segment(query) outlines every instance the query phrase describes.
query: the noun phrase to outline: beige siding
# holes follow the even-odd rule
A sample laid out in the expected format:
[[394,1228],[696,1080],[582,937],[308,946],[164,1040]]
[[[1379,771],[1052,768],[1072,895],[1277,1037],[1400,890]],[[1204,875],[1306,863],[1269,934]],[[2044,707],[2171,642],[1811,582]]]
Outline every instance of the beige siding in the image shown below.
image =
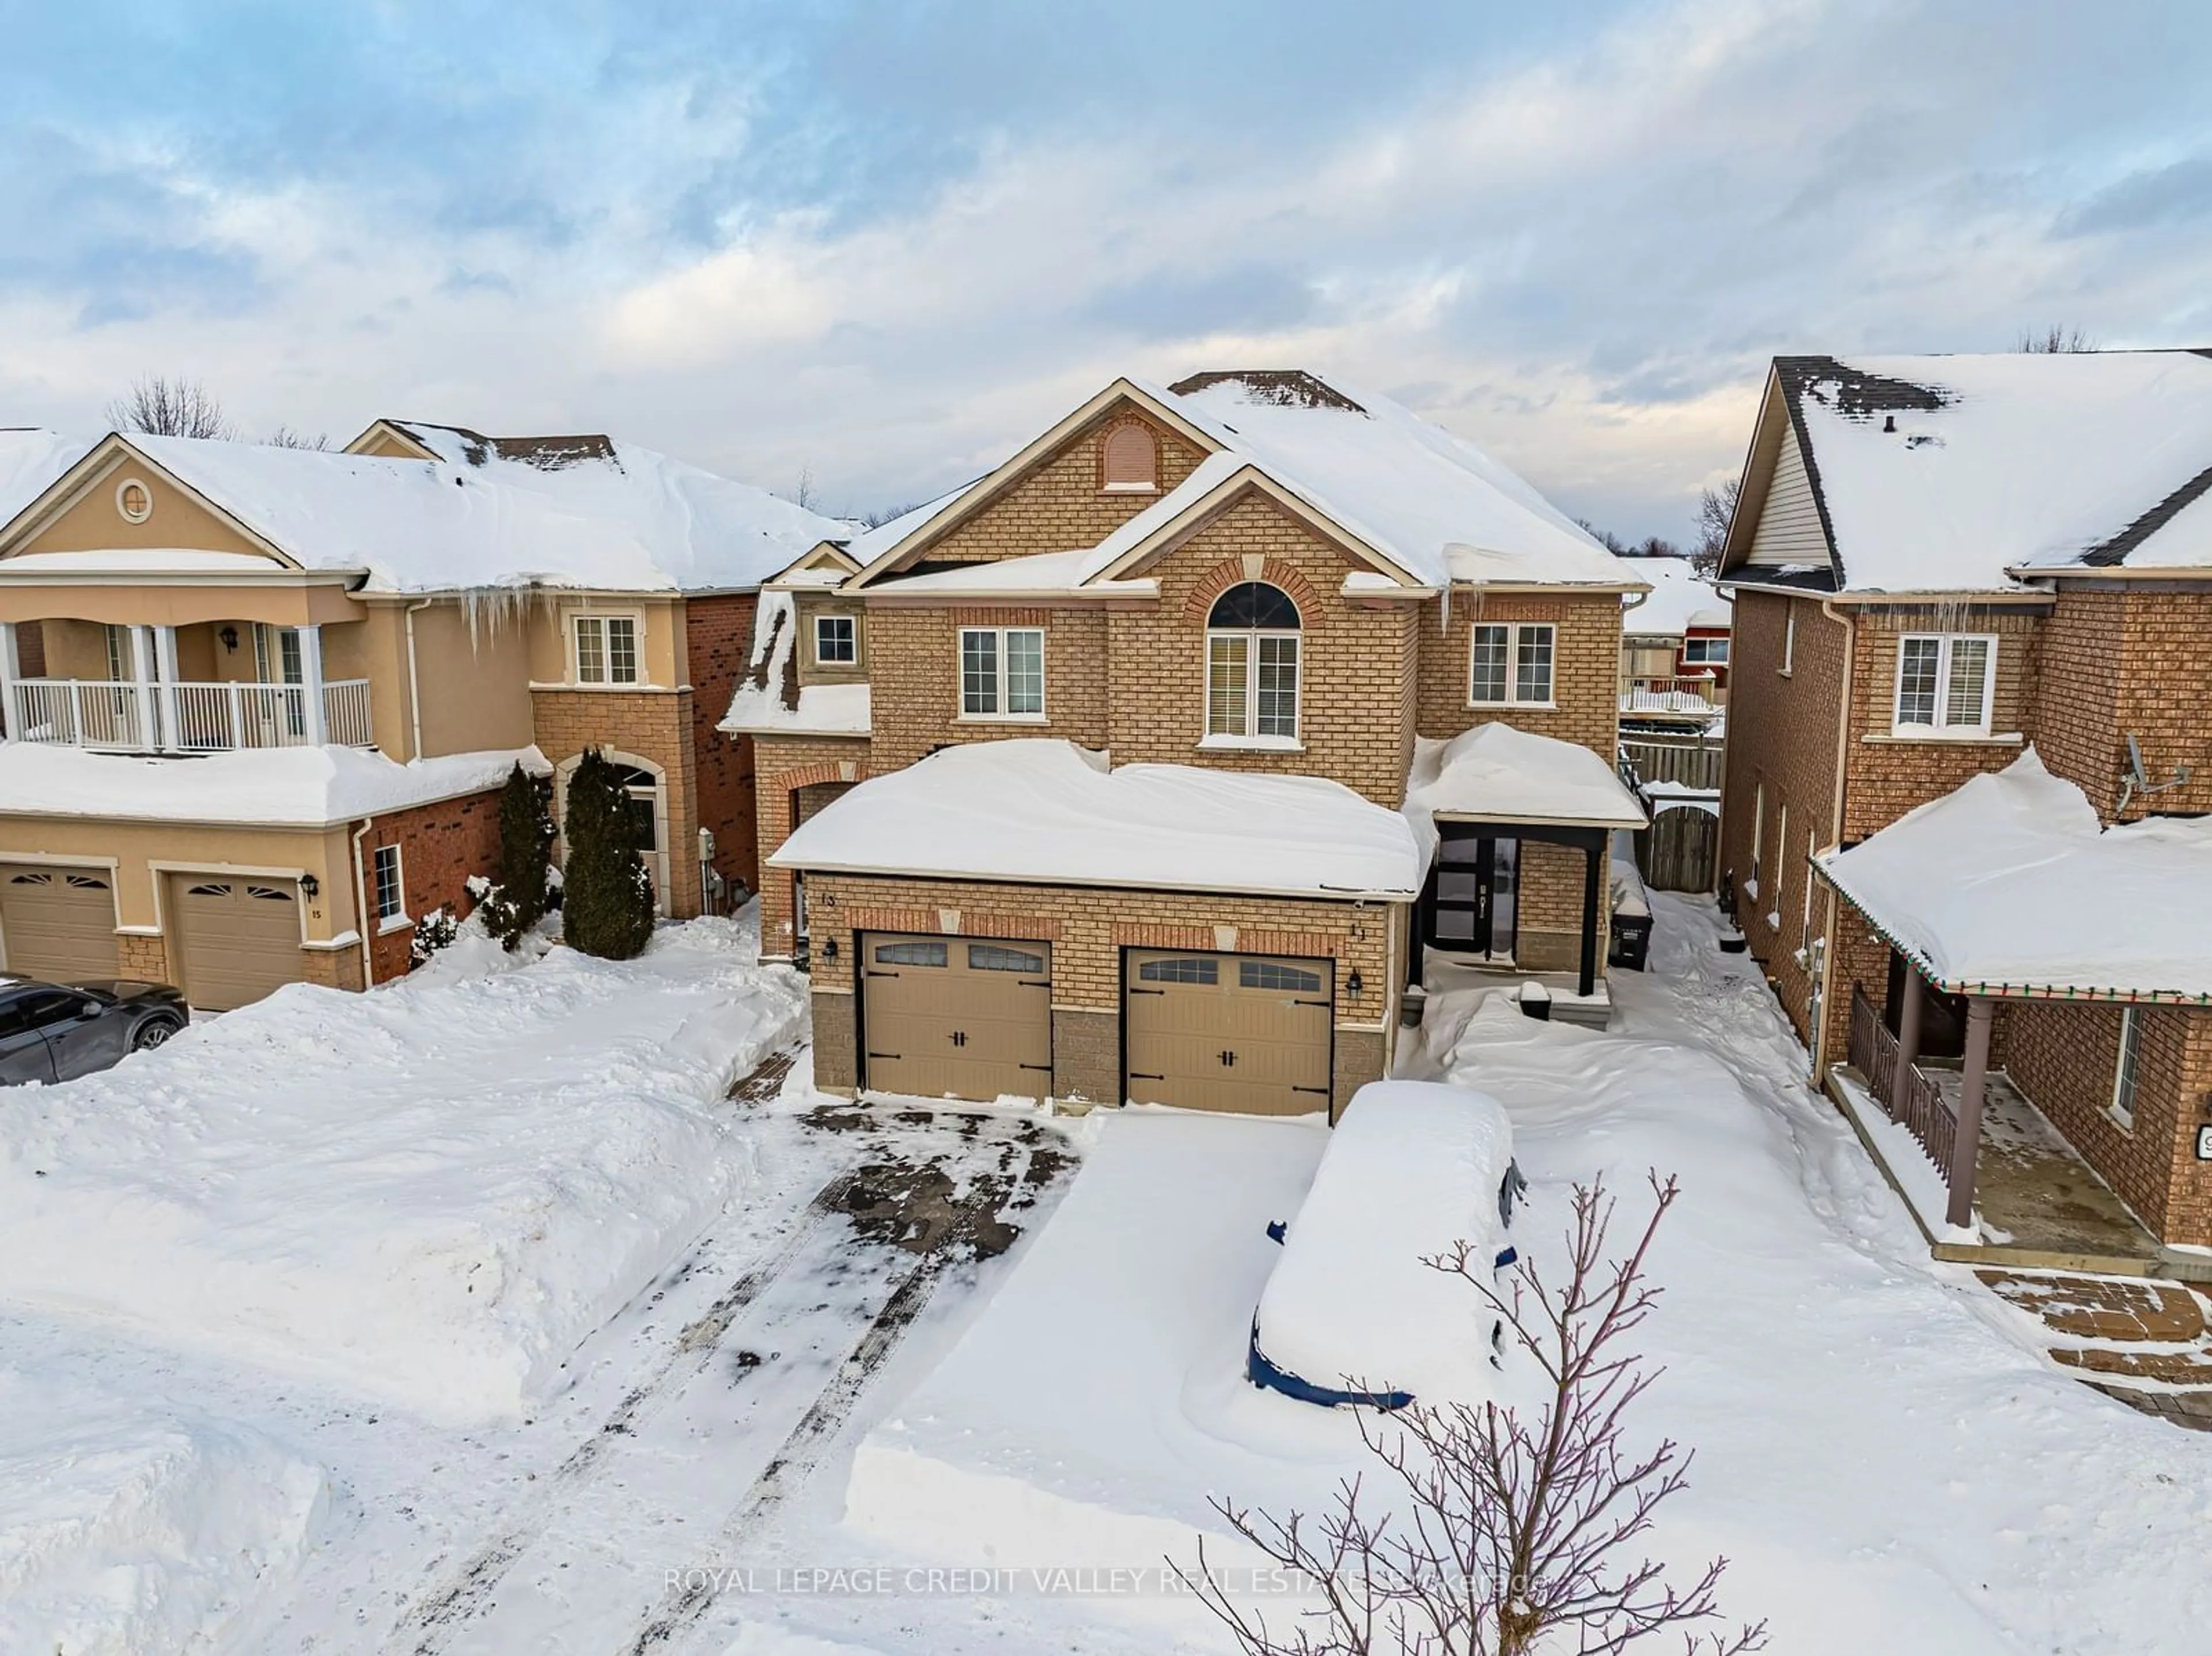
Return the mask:
[[1784,431],[1770,488],[1746,561],[1751,566],[1826,565],[1829,556],[1809,477],[1794,429]]

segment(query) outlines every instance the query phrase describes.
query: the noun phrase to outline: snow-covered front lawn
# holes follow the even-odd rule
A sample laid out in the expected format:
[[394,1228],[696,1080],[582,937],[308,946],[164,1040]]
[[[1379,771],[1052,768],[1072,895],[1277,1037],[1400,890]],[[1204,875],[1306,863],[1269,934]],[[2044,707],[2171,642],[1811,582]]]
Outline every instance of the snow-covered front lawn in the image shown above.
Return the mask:
[[0,1097],[0,1303],[115,1319],[144,1338],[297,1373],[450,1422],[514,1418],[545,1392],[569,1353],[681,1250],[722,1207],[745,1149],[715,1105],[732,1078],[797,1028],[804,999],[795,976],[760,971],[736,922],[705,921],[661,931],[641,961],[617,965],[558,949],[524,970],[474,938],[465,955],[364,996],[295,984],[94,1077]]

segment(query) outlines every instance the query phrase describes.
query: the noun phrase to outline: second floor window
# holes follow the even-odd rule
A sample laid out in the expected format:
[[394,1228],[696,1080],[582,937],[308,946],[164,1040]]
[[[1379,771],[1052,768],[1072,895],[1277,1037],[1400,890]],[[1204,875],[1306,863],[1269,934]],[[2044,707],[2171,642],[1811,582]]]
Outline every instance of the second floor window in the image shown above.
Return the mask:
[[1044,633],[1041,628],[963,628],[960,633],[961,714],[969,718],[1041,718],[1044,712]]
[[1928,634],[1900,638],[1893,729],[1901,733],[1944,732],[1969,735],[1990,733],[1994,689],[1996,639],[1987,635]]
[[854,664],[857,659],[857,619],[849,616],[819,616],[815,621],[815,659],[817,664],[825,665]]
[[1553,702],[1555,629],[1552,624],[1479,623],[1471,628],[1470,703],[1475,706],[1528,704],[1547,705]]
[[1723,638],[1692,638],[1685,641],[1683,658],[1686,664],[1719,665],[1727,664],[1729,653],[1729,640]]
[[1299,736],[1300,619],[1295,603],[1281,589],[1262,582],[1244,582],[1231,587],[1216,601],[1209,615],[1206,643],[1206,735],[1209,738],[1293,742]]
[[586,684],[633,684],[639,682],[636,620],[627,616],[580,616],[574,618],[576,682]]

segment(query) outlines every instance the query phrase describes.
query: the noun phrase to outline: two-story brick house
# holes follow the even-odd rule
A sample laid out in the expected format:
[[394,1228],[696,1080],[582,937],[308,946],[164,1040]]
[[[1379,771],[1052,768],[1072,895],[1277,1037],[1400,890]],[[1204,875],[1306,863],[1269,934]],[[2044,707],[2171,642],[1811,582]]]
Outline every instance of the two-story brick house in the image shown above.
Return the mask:
[[[2197,352],[2113,352],[2063,355],[1777,359],[1762,403],[1720,577],[1735,599],[1722,852],[1739,922],[1820,1073],[1845,1057],[1860,999],[1929,1058],[1965,1057],[1978,1019],[1987,1065],[1998,1065],[2161,1239],[2212,1244],[2212,1179],[2196,1158],[2200,1099],[2212,1086],[2204,1010],[2070,990],[2066,1004],[1938,992],[1927,965],[1823,887],[1814,858],[1859,843],[1976,776],[2011,767],[2029,747],[2108,824],[2212,811],[2212,358]],[[1979,875],[1969,852],[1957,877]]]
[[627,767],[641,844],[664,913],[695,914],[714,890],[756,882],[750,750],[715,731],[749,651],[758,581],[842,525],[754,489],[599,435],[508,440],[419,422],[379,421],[343,453],[118,434],[75,449],[43,433],[1,433],[0,635],[0,969],[55,978],[137,976],[179,982],[197,1005],[222,1009],[298,979],[356,987],[405,970],[415,921],[434,907],[466,910],[464,881],[495,865],[497,785],[517,760],[563,779],[587,747]]
[[[1438,949],[1521,975],[1557,974],[1563,1006],[1601,1017],[1606,836],[1643,818],[1613,774],[1622,599],[1644,583],[1505,467],[1395,404],[1296,372],[1201,374],[1167,390],[1118,379],[981,479],[862,537],[817,549],[769,585],[752,673],[725,727],[757,744],[764,949],[811,959],[818,1083],[835,1088],[1302,1111],[1335,1102],[1389,1067],[1401,989]],[[1452,803],[1406,819],[1409,776]],[[1474,739],[1493,724],[1534,745],[1513,749]],[[1378,873],[1376,835],[1397,846],[1395,873]],[[1504,779],[1469,795],[1453,779]],[[1020,743],[988,762],[966,750]]]

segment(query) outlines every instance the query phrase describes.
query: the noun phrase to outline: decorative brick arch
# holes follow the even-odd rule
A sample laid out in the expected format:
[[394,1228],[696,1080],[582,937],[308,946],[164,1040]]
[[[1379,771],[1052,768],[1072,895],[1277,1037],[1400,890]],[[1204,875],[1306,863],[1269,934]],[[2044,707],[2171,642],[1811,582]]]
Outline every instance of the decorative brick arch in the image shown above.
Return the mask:
[[[822,761],[781,773],[764,779],[769,786],[785,793],[805,786],[825,783],[857,782],[870,779],[870,767],[865,761]],[[845,774],[848,764],[853,773]]]
[[1232,586],[1255,580],[1276,586],[1286,593],[1298,609],[1302,629],[1310,631],[1321,626],[1325,617],[1317,592],[1297,567],[1272,556],[1262,559],[1257,573],[1251,573],[1245,556],[1230,556],[1209,569],[1192,590],[1184,605],[1184,617],[1203,622],[1216,601]]

